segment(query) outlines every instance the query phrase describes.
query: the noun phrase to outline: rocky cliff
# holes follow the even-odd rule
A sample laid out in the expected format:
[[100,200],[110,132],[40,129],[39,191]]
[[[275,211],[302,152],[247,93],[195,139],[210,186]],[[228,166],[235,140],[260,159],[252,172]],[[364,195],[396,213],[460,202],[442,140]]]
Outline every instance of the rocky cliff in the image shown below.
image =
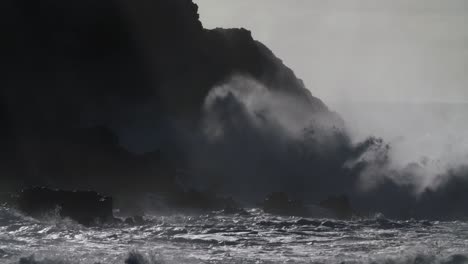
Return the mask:
[[[185,151],[177,135],[179,127],[173,126],[173,120],[183,120],[185,129],[197,129],[203,116],[202,111],[207,96],[216,86],[225,82],[234,75],[248,76],[272,91],[284,93],[305,105],[311,113],[320,112],[334,116],[320,100],[312,96],[301,81],[266,47],[253,39],[251,33],[245,29],[204,29],[199,19],[198,6],[189,0],[105,0],[101,1],[81,0],[7,0],[2,3],[1,14],[3,38],[1,49],[3,72],[0,91],[0,113],[3,150],[1,163],[3,188],[12,188],[32,184],[39,184],[94,188],[107,191],[138,188],[147,189],[170,189],[175,176],[167,176],[178,167],[184,167]],[[150,137],[150,142],[159,137],[165,144],[155,143],[149,147],[144,139]],[[144,150],[139,152],[138,145],[145,145]]]

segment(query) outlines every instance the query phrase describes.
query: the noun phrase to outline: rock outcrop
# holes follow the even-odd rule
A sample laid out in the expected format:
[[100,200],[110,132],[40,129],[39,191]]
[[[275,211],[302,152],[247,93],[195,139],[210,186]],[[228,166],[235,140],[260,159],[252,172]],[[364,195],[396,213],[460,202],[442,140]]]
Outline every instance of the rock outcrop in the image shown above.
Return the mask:
[[346,195],[342,195],[340,196],[332,196],[320,202],[319,205],[324,208],[331,210],[335,215],[337,217],[343,219],[350,218],[353,214],[354,213],[350,203],[349,199]]
[[[207,176],[211,179],[225,173],[222,184],[210,182],[206,186],[192,185],[202,189],[214,186],[222,192],[220,185],[231,185],[225,180],[248,174],[235,171],[210,157],[225,157],[219,152],[234,153],[228,143],[225,150],[215,145],[207,147],[203,124],[205,116],[204,108],[207,98],[215,89],[237,75],[248,78],[292,102],[287,108],[293,113],[306,111],[308,116],[319,115],[337,127],[341,127],[341,119],[312,94],[288,67],[246,29],[204,29],[199,19],[197,4],[190,0],[102,0],[98,2],[90,0],[5,0],[0,11],[0,26],[5,40],[0,47],[4,77],[0,81],[0,143],[3,147],[0,156],[0,191],[16,190],[25,186],[51,186],[63,189],[92,189],[112,195],[116,201],[121,201],[118,196],[133,197],[131,192],[168,192],[183,196],[178,169],[193,171],[194,178]],[[264,178],[270,177],[272,171],[278,171],[276,178],[282,178],[285,174],[276,169],[278,158],[283,150],[296,153],[289,167],[298,167],[297,171],[309,171],[302,168],[303,151],[298,147],[280,146],[281,152],[274,153],[266,147],[282,140],[276,131],[267,137],[254,131],[255,127],[248,128],[241,122],[232,123],[242,134],[238,141],[232,140],[232,145],[243,146],[245,134],[258,144],[257,137],[263,139],[263,145],[252,145],[248,152],[263,159],[252,166],[264,166],[255,177],[263,178],[252,187],[261,186]],[[347,156],[326,163],[321,161],[312,153],[313,164],[324,166],[315,170],[319,174],[339,175],[338,166]],[[214,207],[206,199],[195,195],[193,207]],[[257,171],[243,166],[241,159],[229,158],[234,167]],[[246,119],[241,113],[233,111],[226,119]],[[269,118],[261,111],[255,111],[261,120]],[[206,148],[195,154],[198,144]],[[211,169],[215,163],[220,164],[219,168]],[[269,124],[274,126],[278,123],[274,120]],[[201,163],[194,158],[205,159]],[[334,138],[335,133],[326,133]],[[241,149],[239,155],[246,154]]]
[[17,203],[20,210],[34,217],[40,217],[45,214],[52,212],[57,212],[62,217],[67,217],[81,224],[88,226],[97,223],[109,222],[113,220],[113,202],[111,197],[104,196],[92,191],[74,191],[54,190],[46,188],[36,187],[22,190],[18,195]]
[[[235,74],[248,75],[271,89],[287,93],[308,105],[311,110],[332,114],[320,100],[312,96],[299,79],[265,46],[254,40],[250,32],[244,29],[204,29],[199,19],[198,6],[189,0],[134,0],[130,1],[104,0],[98,2],[87,0],[46,0],[42,1],[22,0],[5,0],[0,11],[0,24],[5,40],[0,48],[4,77],[0,81],[0,116],[3,152],[0,156],[1,187],[6,191],[28,185],[50,184],[62,188],[90,188],[116,194],[125,189],[169,189],[173,183],[175,170],[168,171],[168,162],[183,168],[186,151],[180,144],[177,128],[170,123],[175,120],[186,120],[190,130],[198,126],[205,98],[213,88]],[[158,152],[162,155],[136,155],[133,150],[145,145],[143,152]],[[96,136],[85,132],[96,127],[104,128],[105,132]]]

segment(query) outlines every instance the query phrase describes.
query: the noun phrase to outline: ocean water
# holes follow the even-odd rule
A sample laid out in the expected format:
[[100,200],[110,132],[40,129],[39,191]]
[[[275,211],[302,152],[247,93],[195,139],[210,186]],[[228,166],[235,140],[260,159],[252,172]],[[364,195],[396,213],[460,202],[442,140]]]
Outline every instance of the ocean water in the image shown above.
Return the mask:
[[371,219],[357,219],[350,221],[342,221],[327,219],[312,219],[293,217],[281,217],[264,214],[260,209],[249,209],[250,215],[224,215],[219,212],[200,215],[146,216],[147,222],[142,225],[115,224],[92,227],[84,227],[68,219],[61,219],[52,215],[39,220],[25,216],[11,208],[0,207],[0,263],[40,264],[99,263],[145,264],[166,263],[376,263],[396,264],[403,263],[439,263],[449,264],[468,263],[468,222],[404,221],[394,221],[379,217]]

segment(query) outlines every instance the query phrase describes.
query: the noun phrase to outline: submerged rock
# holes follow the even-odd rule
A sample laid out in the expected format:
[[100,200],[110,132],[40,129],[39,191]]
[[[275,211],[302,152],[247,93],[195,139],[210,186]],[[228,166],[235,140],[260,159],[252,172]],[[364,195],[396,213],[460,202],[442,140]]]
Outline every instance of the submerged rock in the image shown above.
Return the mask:
[[104,196],[93,191],[73,191],[55,190],[42,187],[36,187],[22,190],[18,195],[17,202],[19,209],[25,213],[35,217],[43,215],[51,211],[57,210],[61,217],[68,217],[81,224],[89,226],[96,222],[105,222],[114,220],[112,209],[113,209],[113,202],[111,197]]

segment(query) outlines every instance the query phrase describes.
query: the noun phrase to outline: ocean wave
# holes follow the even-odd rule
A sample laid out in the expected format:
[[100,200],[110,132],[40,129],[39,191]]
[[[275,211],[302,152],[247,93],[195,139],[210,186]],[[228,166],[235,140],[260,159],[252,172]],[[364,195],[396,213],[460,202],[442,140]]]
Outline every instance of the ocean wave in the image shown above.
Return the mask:
[[166,260],[164,256],[156,253],[142,253],[138,251],[132,251],[120,259],[116,259],[111,262],[96,262],[92,263],[66,259],[48,258],[38,259],[34,255],[22,258],[19,261],[11,264],[98,264],[177,264],[209,263],[214,264],[228,263],[235,264],[252,263],[263,264],[286,263],[300,263],[323,264],[468,264],[468,255],[464,254],[454,254],[447,256],[439,256],[435,253],[431,254],[427,253],[419,253],[415,252],[411,253],[403,254],[399,256],[384,256],[369,260],[348,260],[337,257],[331,257],[328,259],[304,261],[287,261],[281,260],[277,261],[271,260],[263,261],[256,259],[242,259],[234,260],[230,258],[223,260],[195,261],[197,260],[176,260],[170,261]]
[[112,263],[105,262],[101,262],[87,263],[86,261],[74,260],[66,258],[52,257],[38,258],[33,255],[26,257],[20,258],[16,263],[11,264],[86,264],[115,264],[119,263],[126,264],[165,264],[167,263],[160,254],[153,253],[143,253],[136,251],[132,251],[127,254],[127,256],[121,260],[112,260]]
[[415,220],[399,221],[382,217],[355,219],[348,221],[339,220],[273,216],[260,211],[249,217],[216,215],[180,215],[160,217],[148,217],[148,221],[143,225],[120,225],[84,227],[61,219],[33,219],[25,216],[13,209],[0,207],[0,264],[151,264],[160,263],[189,264],[208,263],[212,264],[247,263],[265,264],[274,263],[351,264],[455,264],[468,263],[468,223],[463,221],[453,222],[435,222]]
[[29,217],[23,214],[17,210],[11,207],[5,206],[0,206],[0,227],[3,226],[7,226],[12,224],[25,223],[36,223],[39,221],[38,220],[31,217]]
[[436,254],[429,254],[418,253],[414,254],[405,255],[397,257],[388,257],[375,260],[371,261],[370,264],[468,264],[468,255],[460,254],[455,254],[448,256],[439,256]]

